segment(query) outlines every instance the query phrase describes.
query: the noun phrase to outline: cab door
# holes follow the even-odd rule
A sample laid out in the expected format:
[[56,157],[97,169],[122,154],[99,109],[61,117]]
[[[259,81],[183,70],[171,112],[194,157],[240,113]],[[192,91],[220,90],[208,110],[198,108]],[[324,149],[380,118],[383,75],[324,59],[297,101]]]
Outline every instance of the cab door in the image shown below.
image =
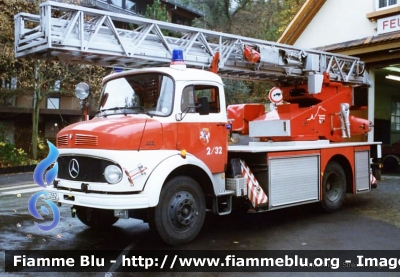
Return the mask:
[[[224,172],[227,159],[227,148],[228,142],[227,138],[228,132],[226,125],[227,121],[224,106],[221,106],[220,87],[213,85],[193,84],[185,87],[182,92],[180,105],[180,109],[183,119],[177,123],[178,127],[178,149],[184,149],[189,153],[194,155],[206,164],[212,173]],[[206,115],[201,115],[196,111],[197,101],[198,97],[207,97],[210,109],[210,113]]]

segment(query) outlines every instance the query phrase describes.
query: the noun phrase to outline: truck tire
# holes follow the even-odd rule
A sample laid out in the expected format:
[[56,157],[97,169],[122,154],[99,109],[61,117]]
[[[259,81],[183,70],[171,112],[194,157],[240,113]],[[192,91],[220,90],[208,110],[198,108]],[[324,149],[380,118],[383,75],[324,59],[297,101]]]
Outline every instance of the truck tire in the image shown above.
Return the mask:
[[383,169],[385,173],[398,173],[400,168],[400,160],[397,156],[393,155],[388,155],[383,158]]
[[154,226],[163,241],[170,245],[177,245],[189,242],[195,238],[200,231],[204,222],[206,209],[205,204],[205,199],[201,188],[196,181],[189,177],[184,176],[180,176],[172,179],[165,184],[161,191],[159,204],[154,209]]
[[92,208],[84,207],[75,207],[76,211],[76,214],[79,220],[84,224],[94,229],[99,230],[103,230],[108,228],[118,221],[119,218],[115,217],[114,216],[114,211],[112,210],[108,210]]
[[337,161],[332,161],[328,163],[323,176],[322,193],[323,193],[322,206],[326,212],[333,212],[339,210],[343,204],[345,200],[346,194],[346,178],[345,173],[342,167]]

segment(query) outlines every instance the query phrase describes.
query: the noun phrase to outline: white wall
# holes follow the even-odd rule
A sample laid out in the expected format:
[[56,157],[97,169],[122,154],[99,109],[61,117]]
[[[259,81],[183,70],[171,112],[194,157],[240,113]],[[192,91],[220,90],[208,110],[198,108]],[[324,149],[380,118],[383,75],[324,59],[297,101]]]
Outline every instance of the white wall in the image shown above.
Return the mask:
[[368,37],[376,34],[376,22],[372,22],[366,17],[367,13],[375,11],[375,0],[327,0],[298,39],[294,44],[295,46],[307,48],[311,48],[333,44]]

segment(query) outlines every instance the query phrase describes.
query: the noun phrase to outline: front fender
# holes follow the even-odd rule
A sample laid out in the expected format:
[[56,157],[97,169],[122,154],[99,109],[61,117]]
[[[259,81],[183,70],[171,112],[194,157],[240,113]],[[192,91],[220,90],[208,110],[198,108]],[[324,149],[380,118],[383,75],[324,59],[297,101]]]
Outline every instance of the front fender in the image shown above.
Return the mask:
[[160,162],[154,169],[150,174],[145,184],[145,187],[142,193],[148,195],[149,201],[149,206],[154,207],[158,204],[161,190],[166,180],[171,173],[176,169],[182,166],[187,165],[193,165],[198,167],[202,169],[208,176],[211,180],[213,179],[211,171],[208,168],[201,160],[191,154],[187,154],[185,159],[178,154],[176,154],[165,159]]

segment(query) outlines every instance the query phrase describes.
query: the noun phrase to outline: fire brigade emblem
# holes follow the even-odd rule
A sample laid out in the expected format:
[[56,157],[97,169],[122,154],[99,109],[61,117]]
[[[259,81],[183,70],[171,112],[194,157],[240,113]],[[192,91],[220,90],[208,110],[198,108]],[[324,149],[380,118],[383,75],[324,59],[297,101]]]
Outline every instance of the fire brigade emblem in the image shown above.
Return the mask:
[[210,133],[208,128],[203,128],[200,132],[200,139],[203,144],[206,145],[209,143],[210,137]]

